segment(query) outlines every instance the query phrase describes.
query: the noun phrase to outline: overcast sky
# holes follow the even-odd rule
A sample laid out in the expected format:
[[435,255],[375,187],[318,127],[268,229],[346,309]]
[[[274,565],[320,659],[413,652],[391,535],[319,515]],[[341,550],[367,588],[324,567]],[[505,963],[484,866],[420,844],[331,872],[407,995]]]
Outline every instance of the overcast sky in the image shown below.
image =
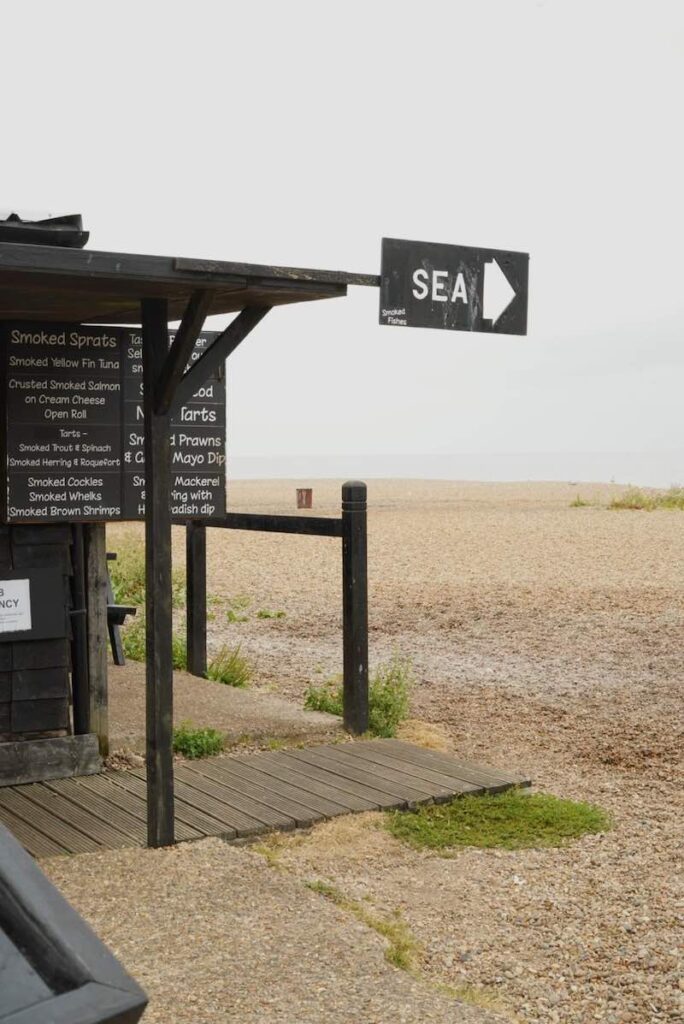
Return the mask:
[[[518,338],[378,326],[378,290],[351,289],[347,298],[273,311],[230,361],[230,455],[266,457],[285,468],[291,456],[330,456],[330,473],[337,476],[334,456],[479,454],[484,477],[494,453],[514,453],[517,477],[540,475],[538,453],[560,453],[543,475],[565,479],[569,452],[580,479],[611,472],[596,453],[634,454],[616,473],[664,485],[684,477],[684,371],[682,257],[684,164],[681,125],[684,55],[684,4],[679,0],[421,0],[234,2],[7,2],[3,5],[2,114],[3,149],[1,206],[23,211],[82,212],[94,248],[379,273],[381,236],[516,249],[531,253],[529,336]],[[646,480],[646,465],[662,467]]]

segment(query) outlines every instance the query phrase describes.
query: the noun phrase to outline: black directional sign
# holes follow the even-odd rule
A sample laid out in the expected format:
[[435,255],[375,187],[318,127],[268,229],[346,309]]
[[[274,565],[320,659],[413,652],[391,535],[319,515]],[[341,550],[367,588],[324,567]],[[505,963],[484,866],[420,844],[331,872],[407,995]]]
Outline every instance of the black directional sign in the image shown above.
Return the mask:
[[525,335],[527,331],[528,275],[529,254],[524,253],[462,246],[384,238],[382,242],[382,258],[380,300],[380,325],[421,327],[503,334]]

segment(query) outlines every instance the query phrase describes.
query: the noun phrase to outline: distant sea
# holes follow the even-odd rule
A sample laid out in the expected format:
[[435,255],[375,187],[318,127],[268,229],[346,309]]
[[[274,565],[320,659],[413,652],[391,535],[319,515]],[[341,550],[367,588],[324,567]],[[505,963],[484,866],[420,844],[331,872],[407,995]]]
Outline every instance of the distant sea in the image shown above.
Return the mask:
[[611,482],[644,486],[665,487],[675,484],[684,484],[684,450],[653,452],[590,452],[480,453],[405,455],[266,456],[228,456],[228,479],[336,479],[340,478],[429,479],[500,482],[513,481]]

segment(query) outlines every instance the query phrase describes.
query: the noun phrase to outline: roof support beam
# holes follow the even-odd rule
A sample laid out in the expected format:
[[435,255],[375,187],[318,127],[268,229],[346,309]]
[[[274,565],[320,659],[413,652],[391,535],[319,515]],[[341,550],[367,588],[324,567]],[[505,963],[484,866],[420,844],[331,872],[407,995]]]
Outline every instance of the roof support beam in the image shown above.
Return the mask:
[[191,399],[194,392],[204,385],[211,375],[222,366],[228,356],[232,353],[269,311],[273,307],[267,306],[246,306],[195,363],[185,372],[175,390],[174,403],[181,404]]
[[155,413],[160,416],[168,413],[177,387],[182,378],[212,303],[213,294],[210,290],[202,289],[192,293],[179,328],[165,361],[158,381],[155,388],[154,401]]

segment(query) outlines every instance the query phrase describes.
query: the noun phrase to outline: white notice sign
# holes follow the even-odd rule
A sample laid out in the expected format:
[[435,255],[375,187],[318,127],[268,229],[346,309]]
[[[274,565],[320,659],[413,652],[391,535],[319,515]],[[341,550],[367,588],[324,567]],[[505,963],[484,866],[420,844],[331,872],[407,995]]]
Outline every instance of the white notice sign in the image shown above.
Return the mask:
[[29,631],[32,627],[31,619],[30,586],[29,579],[17,579],[13,580],[0,580],[0,632]]

